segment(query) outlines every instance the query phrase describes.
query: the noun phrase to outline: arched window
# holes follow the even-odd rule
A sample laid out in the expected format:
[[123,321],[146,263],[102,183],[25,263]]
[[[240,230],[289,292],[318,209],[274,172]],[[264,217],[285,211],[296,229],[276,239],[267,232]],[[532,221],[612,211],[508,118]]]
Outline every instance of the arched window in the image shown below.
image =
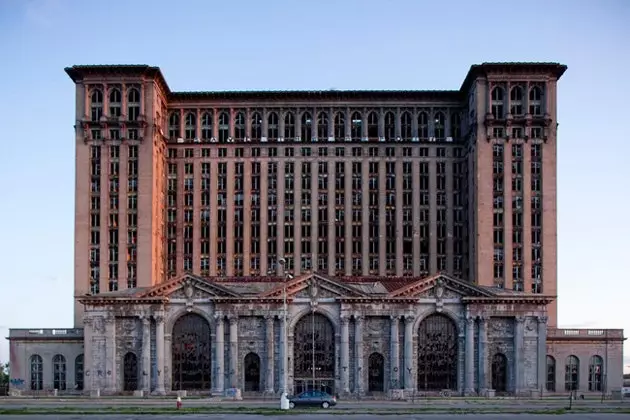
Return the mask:
[[384,357],[381,353],[373,352],[368,358],[368,388],[369,392],[383,392],[385,388],[384,385],[385,379],[384,370],[385,362]]
[[386,112],[384,118],[384,136],[386,140],[396,140],[396,131],[395,116],[393,112]]
[[565,390],[570,391],[579,390],[579,359],[575,356],[572,355],[566,358],[565,365]]
[[521,86],[515,86],[511,88],[510,97],[510,113],[514,116],[521,116],[523,113],[523,103],[522,105],[523,97],[523,92]]
[[327,141],[328,137],[328,116],[326,112],[320,112],[318,116],[317,127],[317,133],[318,141]]
[[[211,388],[212,353],[210,325],[207,320],[198,314],[191,313],[183,315],[173,325],[171,354],[172,360],[172,387],[173,391],[184,390],[207,390]],[[232,382],[228,385],[235,388],[237,384]],[[227,372],[221,372],[222,376]]]
[[99,89],[93,89],[90,98],[91,104],[90,102],[91,112],[91,121],[98,122],[103,114],[103,92]]
[[554,357],[547,355],[546,360],[546,390],[550,392],[556,392],[556,361]]
[[495,119],[504,119],[504,91],[502,87],[496,86],[498,87],[494,87],[491,93],[491,112]]
[[305,112],[302,114],[301,125],[301,140],[303,141],[310,142],[312,138],[312,118],[310,112]]
[[457,328],[454,322],[446,316],[441,314],[431,314],[420,323],[418,331],[417,374],[417,386],[419,390],[425,390],[440,391],[446,389],[452,390],[457,389],[458,351],[458,337]]
[[84,390],[84,355],[82,354],[75,357],[75,390]]
[[261,368],[261,364],[260,357],[255,352],[250,352],[245,356],[243,364],[244,372],[244,392],[256,392],[260,391]]
[[454,112],[451,116],[451,135],[454,139],[458,139],[461,138],[462,134],[461,127],[461,116],[459,112]]
[[267,140],[277,140],[279,132],[278,134],[279,129],[278,124],[279,123],[278,116],[275,112],[270,112],[267,117],[268,121],[267,134]]
[[32,355],[30,359],[30,390],[43,390],[43,361],[41,356],[37,355]]
[[118,88],[114,88],[110,91],[109,100],[109,116],[113,118],[117,118],[121,116],[122,108],[122,98],[120,90]]
[[493,356],[492,361],[491,371],[492,377],[492,386],[495,391],[499,393],[503,393],[507,391],[507,383],[508,377],[507,373],[508,365],[507,357],[502,353],[497,353]]
[[191,140],[197,137],[196,119],[196,115],[194,113],[190,112],[186,114],[185,119],[185,138],[189,140]]
[[128,92],[127,99],[127,103],[128,113],[127,117],[129,121],[135,121],[139,118],[140,112],[140,95],[139,90],[135,88],[131,88]]
[[603,359],[599,356],[595,355],[590,358],[589,365],[589,384],[588,382],[589,391],[603,391],[602,387],[603,367]]
[[345,137],[345,120],[344,113],[342,112],[337,112],[335,116],[334,127],[334,137],[338,140],[343,140]]
[[53,388],[59,390],[66,390],[66,358],[62,355],[58,354],[53,357]]
[[251,117],[251,141],[260,141],[262,136],[262,123],[263,123],[261,115],[259,112],[254,112]]
[[379,139],[379,115],[373,111],[368,114],[367,124],[368,128],[368,138],[371,142]]
[[434,137],[439,140],[441,140],[445,139],[445,125],[446,123],[445,118],[445,114],[440,111],[435,113],[434,122]]
[[357,112],[353,112],[351,118],[351,139],[354,141],[360,141],[362,137],[362,120],[361,113]]
[[213,123],[212,119],[212,115],[210,112],[206,112],[202,114],[201,123],[201,138],[204,140],[209,140],[211,139],[213,135],[212,126]]
[[429,118],[427,113],[423,111],[419,113],[418,118],[418,135],[419,139],[425,140],[429,138],[428,122]]
[[401,139],[404,141],[409,141],[413,138],[412,127],[412,118],[409,112],[406,111],[401,114]]
[[334,393],[335,371],[335,330],[330,320],[323,315],[315,313],[306,315],[297,322],[294,329],[294,359],[293,363],[296,392],[300,392],[312,389],[314,379],[319,390]]
[[229,137],[230,121],[230,115],[224,111],[219,114],[218,127],[218,139],[219,143],[226,143]]
[[288,111],[285,115],[284,122],[284,136],[285,140],[293,140],[295,137],[295,118],[293,113]]
[[542,90],[539,86],[535,86],[530,89],[529,96],[529,113],[533,116],[541,116],[543,113],[542,102],[543,98],[543,94]]
[[246,120],[244,112],[237,112],[235,116],[234,129],[234,133],[235,139],[240,140],[245,139],[246,135],[245,136],[246,130]]
[[170,115],[169,120],[169,138],[172,140],[180,137],[180,119],[179,114],[178,112],[174,112]]

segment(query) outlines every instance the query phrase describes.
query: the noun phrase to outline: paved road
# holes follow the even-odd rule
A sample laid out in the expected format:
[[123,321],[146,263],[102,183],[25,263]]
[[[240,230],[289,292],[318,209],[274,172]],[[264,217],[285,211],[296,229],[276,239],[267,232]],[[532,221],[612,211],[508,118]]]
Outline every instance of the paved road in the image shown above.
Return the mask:
[[[175,415],[171,416],[165,415],[98,415],[98,420],[169,420],[173,419],[198,420],[204,419],[223,420],[286,420],[288,416],[284,415],[275,416],[271,415],[218,414],[192,414],[190,415]],[[624,420],[628,419],[628,414],[565,414],[559,419],[558,415],[533,415],[511,414],[500,414],[466,415],[464,420],[589,420]],[[404,415],[343,415],[343,420],[462,420],[462,416],[449,414],[439,415],[416,414]],[[301,420],[339,420],[341,416],[333,414],[302,414],[291,417],[297,417]],[[46,415],[45,420],[93,420],[96,416],[66,415]],[[41,420],[42,416],[32,415],[22,415],[10,416],[2,416],[2,420]]]

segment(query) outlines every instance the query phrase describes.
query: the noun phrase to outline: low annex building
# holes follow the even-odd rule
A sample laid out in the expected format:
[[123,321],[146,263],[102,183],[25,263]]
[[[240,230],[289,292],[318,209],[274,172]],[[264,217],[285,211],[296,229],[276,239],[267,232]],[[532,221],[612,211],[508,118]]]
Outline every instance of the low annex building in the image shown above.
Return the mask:
[[25,378],[27,390],[33,381],[40,381],[35,388],[47,388],[116,394],[139,391],[161,394],[182,390],[222,395],[230,388],[239,388],[245,393],[277,394],[282,390],[281,359],[284,287],[287,293],[288,389],[294,392],[316,388],[336,394],[391,395],[407,392],[437,392],[448,390],[457,395],[533,394],[563,392],[572,389],[582,392],[621,389],[621,375],[610,375],[604,384],[603,365],[609,363],[611,371],[621,371],[622,330],[607,330],[605,341],[598,330],[548,330],[546,310],[550,297],[474,285],[443,274],[421,279],[380,279],[343,283],[325,275],[308,273],[285,282],[277,278],[232,281],[228,278],[204,278],[187,274],[162,285],[80,297],[85,307],[84,328],[71,330],[11,330],[12,378]]

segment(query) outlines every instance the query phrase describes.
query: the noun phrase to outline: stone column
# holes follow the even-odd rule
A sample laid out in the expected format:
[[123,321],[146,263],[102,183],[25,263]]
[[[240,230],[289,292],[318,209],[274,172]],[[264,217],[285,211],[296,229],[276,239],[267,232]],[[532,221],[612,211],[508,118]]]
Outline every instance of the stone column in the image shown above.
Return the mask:
[[415,387],[413,383],[412,377],[413,365],[413,327],[415,320],[414,316],[409,315],[405,316],[404,353],[404,385],[405,389],[409,390],[413,390]]
[[156,348],[157,370],[157,382],[155,392],[158,395],[164,395],[165,393],[164,373],[165,361],[165,336],[164,314],[158,314],[153,316],[156,322]]
[[538,319],[538,347],[537,351],[538,359],[538,388],[543,394],[546,390],[547,367],[546,354],[547,326],[547,322],[548,318],[545,316],[539,316]]
[[224,339],[225,335],[224,324],[224,320],[221,314],[215,315],[216,329],[216,334],[215,338],[216,344],[216,369],[215,392],[220,395],[223,395],[224,391],[225,365],[225,346]]
[[116,320],[115,316],[108,316],[105,318],[106,324],[106,361],[105,368],[106,388],[106,392],[111,393],[117,393],[117,389],[116,372],[117,374],[116,357]]
[[515,395],[519,395],[522,390],[523,384],[523,361],[522,359],[524,342],[523,337],[524,317],[518,315],[515,319],[514,348],[514,389]]
[[478,379],[479,395],[485,395],[489,387],[487,381],[490,376],[490,373],[488,369],[487,342],[487,318],[481,316],[479,319],[478,359],[479,372]]
[[265,317],[266,321],[266,392],[271,394],[274,393],[274,340],[274,315],[268,315]]
[[281,321],[281,335],[280,342],[281,344],[279,360],[280,366],[280,387],[281,391],[290,394],[293,392],[289,390],[289,366],[288,364],[289,354],[291,354],[291,350],[289,347],[289,343],[288,328],[290,321],[288,317],[285,318],[283,313]]
[[401,389],[400,379],[399,346],[399,326],[400,318],[396,315],[391,315],[390,318],[390,376],[391,384],[389,388],[394,389]]
[[363,369],[364,365],[363,338],[363,325],[364,317],[361,315],[355,315],[355,349],[356,371],[355,387],[357,392],[362,395],[363,391],[363,380],[364,374]]
[[465,351],[465,389],[464,391],[465,395],[472,395],[475,393],[474,388],[474,377],[475,373],[474,358],[474,338],[475,322],[474,318],[469,316],[466,320]]
[[239,379],[238,370],[238,316],[236,315],[229,318],[230,330],[229,336],[230,348],[230,356],[229,360],[230,374],[230,388],[238,388],[238,377]]
[[90,394],[93,389],[93,379],[96,372],[94,369],[94,364],[92,340],[93,330],[93,318],[84,315],[83,321],[84,325],[84,393]]
[[141,318],[142,322],[142,359],[141,363],[142,369],[142,375],[143,381],[140,385],[142,390],[146,393],[150,393],[151,375],[151,360],[150,356],[151,354],[150,350],[151,346],[150,333],[150,328],[151,324],[149,316],[144,316]]
[[341,354],[340,359],[341,367],[340,365],[341,372],[342,392],[345,393],[349,393],[349,360],[350,362],[349,353],[349,318],[345,315],[340,316],[341,328]]

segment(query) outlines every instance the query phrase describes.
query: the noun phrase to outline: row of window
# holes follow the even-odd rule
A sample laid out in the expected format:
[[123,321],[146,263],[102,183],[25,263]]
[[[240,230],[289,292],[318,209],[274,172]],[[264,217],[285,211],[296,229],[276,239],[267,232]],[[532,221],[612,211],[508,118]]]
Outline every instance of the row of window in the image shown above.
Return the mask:
[[[580,375],[580,361],[578,357],[574,355],[570,355],[565,359],[564,366],[565,375],[564,386],[564,391],[573,391],[580,390],[582,385]],[[595,355],[589,359],[588,379],[588,391],[595,392],[601,392],[603,389],[604,367],[603,357]],[[557,392],[556,377],[556,359],[552,356],[548,355],[546,359],[547,370],[546,389],[549,392]]]
[[516,85],[510,88],[509,95],[506,95],[507,87],[499,86],[493,86],[491,93],[491,112],[495,119],[502,119],[506,117],[506,110],[509,109],[509,114],[514,117],[522,117],[527,113],[535,117],[539,117],[543,115],[544,111],[544,105],[543,101],[544,95],[542,87],[537,85],[529,88],[528,95],[526,86]]
[[[79,391],[84,389],[84,355],[82,354],[77,356],[74,361],[74,384],[68,383],[67,372],[67,362],[65,356],[58,354],[52,357],[52,366],[48,367],[52,369],[52,377],[53,379],[52,388],[61,391],[67,390],[69,385],[73,385],[73,389]],[[44,382],[43,382],[45,366],[42,357],[36,354],[30,357],[30,389],[37,391],[44,389]],[[52,384],[46,384],[47,387]]]

